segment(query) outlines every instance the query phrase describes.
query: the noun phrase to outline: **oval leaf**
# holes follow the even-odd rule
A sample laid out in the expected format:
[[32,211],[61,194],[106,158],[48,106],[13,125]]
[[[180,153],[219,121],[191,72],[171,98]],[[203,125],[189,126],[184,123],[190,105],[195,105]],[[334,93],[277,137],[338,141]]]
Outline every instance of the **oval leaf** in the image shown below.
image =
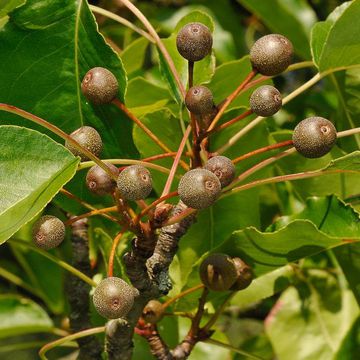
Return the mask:
[[71,179],[75,174],[79,159],[75,157],[65,148],[47,136],[36,131],[15,126],[0,126],[1,141],[0,146],[0,221],[1,225],[0,234],[0,244],[4,242],[20,228],[38,214],[55,195],[63,185]]

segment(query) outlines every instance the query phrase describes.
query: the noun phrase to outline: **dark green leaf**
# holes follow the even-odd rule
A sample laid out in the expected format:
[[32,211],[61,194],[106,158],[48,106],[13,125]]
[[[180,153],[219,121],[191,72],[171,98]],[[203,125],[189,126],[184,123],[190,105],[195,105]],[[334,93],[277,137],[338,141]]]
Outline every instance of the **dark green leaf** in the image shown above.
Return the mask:
[[[61,2],[50,2],[46,0],[28,0],[25,5],[11,12],[9,21],[0,33],[0,62],[6,71],[0,71],[0,102],[16,105],[53,123],[69,133],[83,125],[93,126],[100,132],[104,143],[103,157],[120,156],[135,156],[136,152],[132,142],[130,121],[112,105],[96,106],[90,105],[80,91],[80,82],[89,69],[96,66],[102,66],[112,71],[119,81],[119,96],[123,101],[126,88],[126,75],[121,61],[114,51],[108,46],[97,30],[97,25],[85,0],[77,1],[66,0]],[[1,113],[0,124],[14,123],[40,129],[27,121]]]

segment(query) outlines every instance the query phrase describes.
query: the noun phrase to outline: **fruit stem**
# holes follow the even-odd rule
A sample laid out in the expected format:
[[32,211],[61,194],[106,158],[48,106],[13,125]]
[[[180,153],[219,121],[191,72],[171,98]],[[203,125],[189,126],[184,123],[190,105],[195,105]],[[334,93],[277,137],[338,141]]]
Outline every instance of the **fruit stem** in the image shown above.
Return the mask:
[[0,103],[0,111],[4,111],[18,115],[39,125],[46,128],[66,141],[72,145],[76,149],[89,158],[102,168],[110,177],[116,181],[118,179],[110,170],[107,165],[89,151],[80,145],[80,144],[58,127],[39,117],[26,111],[9,104]]
[[154,201],[150,204],[137,215],[133,221],[135,225],[138,224],[138,223],[142,217],[146,215],[148,212],[159,204],[170,198],[177,196],[178,196],[178,192],[176,191],[169,193],[168,194],[161,197]]
[[[69,198],[74,200],[80,204],[84,207],[90,210],[97,210],[95,207],[89,204],[67,190],[66,191],[63,187],[61,190],[60,188],[60,192]],[[118,219],[107,214],[99,214],[102,216],[107,218],[112,221],[119,223],[120,223],[119,219]]]
[[225,191],[232,187],[236,184],[244,180],[254,173],[265,167],[270,164],[284,157],[292,154],[296,152],[296,150],[293,146],[292,148],[288,149],[260,162],[250,168],[241,174],[227,187]]
[[118,15],[107,10],[91,4],[90,3],[89,7],[92,12],[102,15],[111,19],[131,29],[136,32],[140,35],[144,37],[152,43],[156,43],[153,37],[148,33],[135,25],[126,19]]
[[175,296],[169,299],[162,305],[164,310],[173,303],[179,299],[188,295],[200,289],[204,288],[204,286],[203,284],[199,284],[199,285],[193,287],[181,292]]
[[251,157],[255,155],[259,154],[276,149],[288,146],[292,146],[293,145],[293,141],[291,140],[286,140],[286,141],[263,147],[242,155],[232,160],[233,163],[235,164],[241,161]]
[[235,292],[231,292],[225,299],[221,305],[221,306],[217,308],[216,312],[215,312],[207,323],[201,330],[207,332],[208,332],[215,323],[221,314],[224,310],[228,303],[234,296],[237,293]]
[[[191,126],[188,126],[184,134],[175,157],[168,177],[162,193],[161,197],[165,196],[169,194],[174,177],[175,177],[176,171],[186,144],[186,142],[191,131]],[[189,169],[187,166],[187,170]]]
[[222,198],[237,192],[243,191],[248,189],[262,185],[273,183],[277,183],[286,181],[290,181],[309,178],[318,176],[335,174],[340,173],[351,173],[358,174],[358,171],[350,170],[341,170],[318,170],[306,172],[284,175],[277,176],[264,179],[256,180],[251,182],[231,189],[225,192],[221,197]]
[[244,119],[249,116],[253,113],[252,110],[248,110],[243,113],[229,121],[220,125],[216,127],[211,130],[209,130],[204,134],[203,138],[207,137],[214,133],[222,130],[230,126],[239,121]]
[[113,275],[114,260],[116,252],[117,247],[121,239],[124,234],[124,231],[120,231],[116,236],[113,241],[111,250],[109,255],[108,266],[108,277],[112,277]]
[[210,125],[207,131],[211,131],[215,126],[222,116],[227,108],[231,103],[238,95],[245,86],[256,76],[257,72],[257,71],[253,69],[247,76],[244,80],[237,88],[237,89],[227,97],[221,106],[221,107]]
[[69,335],[57,340],[51,342],[43,346],[39,351],[39,355],[41,360],[47,360],[47,358],[45,354],[50,350],[63,344],[67,342],[88,336],[100,333],[103,333],[105,330],[105,326],[100,326],[102,327],[98,327],[85,330]]
[[189,88],[193,87],[193,80],[194,66],[194,62],[192,61],[188,61],[188,88],[191,89]]
[[84,218],[93,216],[110,212],[117,212],[118,209],[117,206],[111,206],[113,207],[109,207],[100,209],[95,209],[87,213],[82,214],[78,216],[73,217],[69,219],[64,223],[66,227],[74,223],[79,220]]
[[[167,153],[172,153],[172,152],[155,134],[147,127],[133,114],[130,111],[119,99],[115,99],[111,102],[116,106],[122,111],[137,125],[154,141],[157,145]],[[181,166],[185,169],[187,168],[187,164],[182,161],[180,161]]]
[[37,247],[26,241],[25,241],[18,239],[12,238],[7,241],[16,245],[24,246],[34,251],[47,258],[58,265],[81,279],[92,287],[96,287],[98,285],[93,280],[72,266],[65,262],[59,259],[47,252]]
[[240,349],[234,347],[228,344],[209,338],[208,339],[202,340],[200,341],[207,343],[224,348],[234,352],[242,355],[246,358],[257,360],[264,360],[264,359],[258,356],[252,354]]
[[196,338],[200,329],[200,322],[202,317],[204,313],[204,309],[206,301],[207,295],[208,297],[209,292],[208,288],[204,287],[203,290],[201,297],[199,299],[198,309],[192,321],[191,327],[188,333],[188,337],[197,339]]
[[186,92],[180,78],[173,61],[171,57],[156,31],[148,20],[137,7],[128,0],[120,0],[120,2],[124,4],[143,24],[153,38],[158,47],[167,63],[172,73],[183,98],[185,98]]
[[[264,117],[258,116],[228,140],[226,144],[225,144],[217,150],[215,152],[219,154],[222,154],[232,146],[242,137],[266,118]],[[311,87],[325,76],[328,74],[324,73],[322,74],[318,73],[308,81],[284,98],[282,102],[283,106],[292,100],[297,96]]]
[[337,133],[337,138],[345,137],[347,136],[354,135],[360,133],[360,127],[355,128],[342,131]]
[[[134,165],[132,164],[140,165],[160,171],[160,172],[168,174],[170,171],[170,169],[164,167],[156,164],[149,163],[148,161],[144,161],[145,159],[141,160],[123,159],[104,159],[101,161],[108,163],[110,163],[118,165]],[[77,170],[79,171],[80,170],[91,167],[94,165],[94,161],[86,161],[80,163]],[[167,154],[163,154],[169,156],[171,156]]]

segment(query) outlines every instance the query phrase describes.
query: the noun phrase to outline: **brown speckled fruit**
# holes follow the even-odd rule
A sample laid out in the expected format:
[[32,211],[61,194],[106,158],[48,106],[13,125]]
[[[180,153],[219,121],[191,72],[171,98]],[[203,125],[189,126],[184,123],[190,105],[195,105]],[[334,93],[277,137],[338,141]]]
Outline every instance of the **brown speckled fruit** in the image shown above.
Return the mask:
[[260,38],[260,39],[255,42],[250,51],[250,60],[254,69],[260,73],[267,76],[273,76],[282,72],[291,64],[293,56],[293,45],[287,38],[279,34],[270,34]]
[[133,287],[132,287],[123,280],[117,277],[109,277],[102,280],[95,289],[93,297],[93,302],[96,309],[99,314],[104,317],[108,319],[112,319],[124,317],[129,312],[132,307],[134,302],[135,292]]
[[239,258],[236,257],[232,259],[235,265],[237,273],[237,278],[235,282],[231,287],[230,290],[237,291],[242,290],[248,287],[251,283],[253,279],[253,274],[251,269],[244,261]]
[[211,52],[213,40],[212,35],[208,27],[200,23],[194,22],[195,23],[190,23],[184,26],[178,33],[176,40],[177,49],[182,56],[189,61],[195,62],[201,60],[205,57]]
[[110,103],[114,99],[115,99],[118,93],[118,82],[116,78],[113,73],[106,69],[101,67],[95,67],[88,71],[84,77],[81,84],[81,89],[86,98],[95,105]]
[[320,117],[310,117],[301,121],[294,130],[293,137],[293,142],[297,151],[305,157],[310,158],[318,158],[328,153],[332,148],[336,142],[337,136],[337,131],[333,124],[327,119]]
[[[72,138],[80,144],[83,147],[96,156],[99,156],[102,150],[102,140],[98,132],[93,128],[89,126],[83,126],[71,133],[70,136]],[[73,146],[73,145],[66,141],[64,146],[69,149],[75,156],[80,156],[81,160],[85,161],[90,159],[86,156],[79,150]]]
[[149,195],[152,190],[152,179],[151,174],[148,169],[143,166],[139,165],[132,165],[127,167],[119,174],[117,182],[117,187],[121,195],[124,199],[131,200],[136,200],[145,199]]
[[208,256],[201,264],[199,270],[201,280],[204,285],[208,288],[214,291],[228,291],[235,282],[237,278],[237,273],[236,268],[233,261],[231,257],[225,254],[217,253]]
[[179,183],[178,190],[179,196],[183,203],[188,206],[195,209],[202,209],[211,206],[216,200],[220,194],[221,190],[221,184],[219,180],[213,173],[208,170],[199,168],[191,170],[184,174]]
[[187,93],[185,99],[185,103],[188,110],[197,115],[202,115],[212,113],[214,106],[213,96],[211,91],[207,87],[203,86],[195,86],[190,88]]
[[[100,166],[96,165],[90,168],[87,174],[86,179],[86,184],[89,190],[93,193],[97,195],[102,195],[111,194],[114,190],[116,186],[116,181],[111,178],[108,173],[103,170]],[[119,169],[111,163],[106,163],[106,165],[115,176],[117,177],[119,173]]]
[[145,307],[143,311],[142,317],[146,322],[154,324],[160,321],[162,318],[164,314],[164,309],[162,303],[156,300],[150,300]]
[[65,234],[65,225],[61,220],[54,216],[49,215],[45,215],[40,218],[33,226],[33,240],[34,244],[38,247],[46,250],[54,248],[60,245],[60,243],[64,240]]
[[252,112],[260,116],[265,117],[271,116],[278,112],[282,105],[282,100],[281,93],[274,87],[269,85],[265,85],[256,89],[252,94],[250,98],[250,105]]
[[235,176],[235,167],[231,160],[228,158],[224,156],[214,156],[205,163],[204,168],[210,171],[216,175],[220,182],[222,188],[230,184],[233,180]]

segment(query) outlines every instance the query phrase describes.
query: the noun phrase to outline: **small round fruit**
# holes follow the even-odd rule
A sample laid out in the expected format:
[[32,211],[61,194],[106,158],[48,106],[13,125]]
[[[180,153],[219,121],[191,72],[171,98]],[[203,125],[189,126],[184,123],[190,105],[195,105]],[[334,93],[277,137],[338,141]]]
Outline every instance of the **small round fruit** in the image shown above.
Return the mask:
[[317,158],[327,154],[331,150],[337,139],[337,131],[333,124],[327,119],[320,117],[310,117],[301,121],[294,130],[293,137],[293,142],[296,149],[302,156],[309,158]]
[[221,184],[218,178],[213,173],[208,170],[199,168],[188,171],[181,179],[179,183],[178,190],[179,196],[183,203],[188,206],[195,209],[202,209],[211,206],[216,200],[220,194],[221,190]]
[[282,100],[281,93],[274,87],[269,85],[265,85],[256,89],[252,94],[250,98],[250,107],[253,112],[258,115],[264,117],[272,116],[279,111],[282,105]]
[[190,23],[181,28],[177,35],[176,42],[177,48],[179,52],[183,57],[189,61],[195,62],[201,60],[205,57],[211,52],[213,40],[212,35],[208,27],[200,23],[194,22],[195,23]]
[[235,282],[237,278],[237,273],[236,268],[233,261],[231,257],[225,254],[216,253],[208,256],[201,264],[199,270],[202,283],[208,288],[214,291],[228,291]]
[[[94,155],[99,156],[102,150],[102,140],[98,132],[93,128],[89,126],[83,126],[70,134],[71,138],[78,142],[79,145],[86,149]],[[64,146],[69,149],[75,156],[80,156],[81,160],[85,161],[90,159],[86,156],[79,150],[73,146],[73,145],[66,141]]]
[[48,250],[57,247],[64,240],[65,236],[65,225],[61,220],[54,216],[49,215],[45,215],[40,218],[33,226],[33,241],[36,246],[43,249]]
[[95,105],[110,103],[114,99],[115,99],[118,93],[118,82],[116,78],[113,73],[106,69],[101,67],[95,67],[88,71],[84,77],[81,84],[81,89],[86,98]]
[[231,287],[230,290],[237,291],[242,290],[248,287],[251,283],[253,279],[253,274],[251,269],[244,261],[239,258],[236,257],[232,259],[235,265],[237,273],[237,278],[235,282]]
[[104,279],[99,283],[95,289],[93,297],[93,302],[96,309],[99,314],[104,317],[108,319],[114,319],[124,317],[129,312],[133,305],[134,301],[135,293],[133,288],[123,280],[117,277],[109,277]]
[[162,318],[164,314],[164,309],[162,303],[156,300],[150,300],[145,307],[143,311],[142,317],[146,322],[154,324],[160,321]]
[[[90,191],[97,195],[102,195],[111,194],[114,190],[116,186],[116,181],[111,178],[108,173],[103,170],[100,166],[96,165],[90,168],[87,174],[86,179],[86,185]],[[119,169],[111,163],[106,163],[106,165],[110,170],[116,177],[119,175]]]
[[289,66],[292,61],[293,53],[293,46],[289,39],[279,34],[270,34],[260,38],[255,42],[250,51],[250,60],[254,69],[263,75],[270,76],[276,75],[284,71]]
[[233,180],[235,176],[235,167],[231,160],[228,158],[224,156],[214,156],[205,163],[204,168],[210,171],[216,175],[220,182],[222,188],[230,184]]
[[151,193],[152,189],[152,178],[150,173],[148,169],[143,166],[139,165],[132,165],[127,167],[119,174],[117,182],[117,186],[121,196],[125,199],[130,200],[137,200],[144,199]]
[[207,87],[203,86],[195,86],[190,88],[187,93],[185,99],[185,103],[188,110],[193,113],[197,115],[208,114],[212,112],[214,107],[213,95],[211,91]]

